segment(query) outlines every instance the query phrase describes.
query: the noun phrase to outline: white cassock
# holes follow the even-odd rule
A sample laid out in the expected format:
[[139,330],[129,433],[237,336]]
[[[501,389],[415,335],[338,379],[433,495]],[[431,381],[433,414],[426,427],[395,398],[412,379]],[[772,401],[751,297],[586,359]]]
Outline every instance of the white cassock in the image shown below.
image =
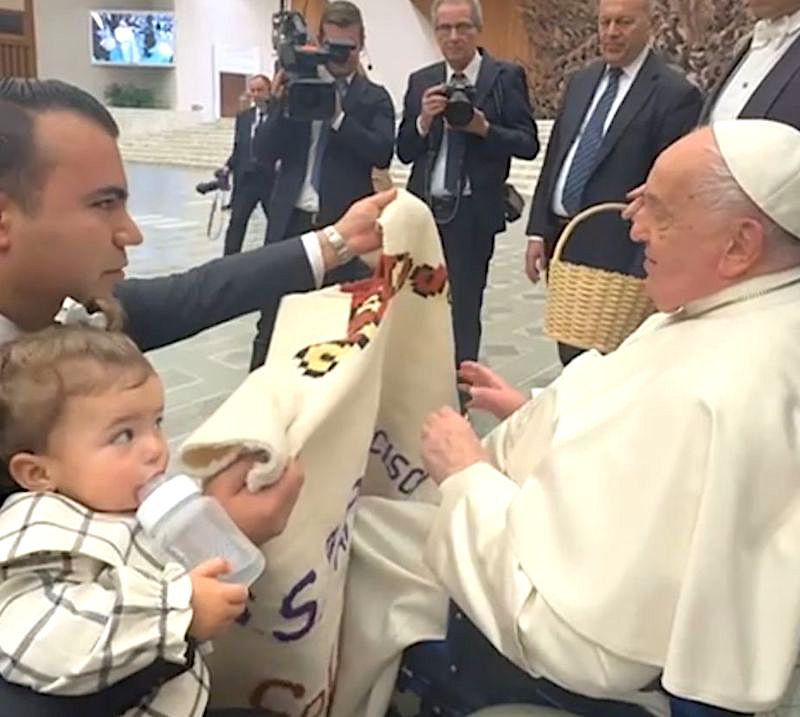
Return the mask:
[[510,417],[484,440],[491,461],[471,466],[444,482],[440,507],[365,499],[358,509],[335,717],[382,717],[394,681],[400,650],[415,641],[444,637],[447,598],[451,596],[501,652],[526,671],[588,696],[619,696],[639,689],[660,675],[667,692],[746,713],[770,708],[781,699],[800,648],[800,269],[752,279],[670,315],[656,314],[609,357],[590,353],[572,363],[549,388]]

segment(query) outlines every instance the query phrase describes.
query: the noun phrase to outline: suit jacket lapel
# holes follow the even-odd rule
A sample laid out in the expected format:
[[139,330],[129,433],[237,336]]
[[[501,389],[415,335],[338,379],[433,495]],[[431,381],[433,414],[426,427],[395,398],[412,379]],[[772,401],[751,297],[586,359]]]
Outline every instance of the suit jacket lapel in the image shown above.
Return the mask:
[[741,62],[750,47],[750,37],[747,42],[743,42],[735,56],[734,60],[727,68],[720,80],[714,87],[707,97],[702,109],[698,122],[699,125],[709,124],[711,113],[723,89],[731,76]]
[[762,118],[767,114],[772,105],[792,78],[800,71],[800,37],[797,37],[778,62],[759,85],[746,104],[739,116],[743,118]]
[[358,104],[368,85],[368,80],[360,74],[356,72],[348,88],[342,104],[343,111],[346,113],[352,112],[354,107]]
[[[434,121],[431,127],[430,140],[429,149],[438,154],[444,134],[444,121],[440,115]],[[423,89],[423,93],[428,87],[445,83],[447,78],[446,65],[442,62],[432,68],[431,73],[431,82],[426,84]]]
[[659,74],[657,59],[651,50],[617,111],[604,137],[596,158],[595,166],[599,166],[623,134],[631,122],[654,91]]
[[556,156],[555,166],[560,167],[563,163],[576,137],[591,103],[605,68],[604,63],[598,62],[588,68],[586,72],[578,74],[570,85],[570,91],[564,102],[563,141]]
[[253,124],[255,120],[257,109],[253,106],[243,115],[240,129],[241,135],[241,139],[246,149],[246,158],[248,161],[253,159],[254,149],[253,145],[254,141]]
[[482,49],[478,51],[482,54],[482,58],[475,88],[475,105],[482,108],[493,87],[501,66],[498,62],[493,59],[490,54]]
[[249,108],[244,114],[240,115],[240,123],[239,130],[241,134],[241,138],[250,141],[252,134],[252,127],[254,118],[255,108]]

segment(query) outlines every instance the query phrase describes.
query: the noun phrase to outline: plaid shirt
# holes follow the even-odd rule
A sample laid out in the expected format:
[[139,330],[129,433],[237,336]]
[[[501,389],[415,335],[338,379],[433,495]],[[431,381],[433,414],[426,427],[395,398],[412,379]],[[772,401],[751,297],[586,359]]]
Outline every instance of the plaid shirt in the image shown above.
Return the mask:
[[[0,674],[7,680],[47,694],[76,695],[94,693],[150,665],[157,658],[184,665],[187,648],[186,633],[192,618],[190,579],[181,565],[164,560],[147,540],[135,518],[125,515],[96,513],[63,496],[52,494],[17,493],[8,498],[0,509]],[[209,672],[199,652],[191,669],[163,684],[136,707],[126,712],[126,716],[199,717],[204,713],[209,693]]]

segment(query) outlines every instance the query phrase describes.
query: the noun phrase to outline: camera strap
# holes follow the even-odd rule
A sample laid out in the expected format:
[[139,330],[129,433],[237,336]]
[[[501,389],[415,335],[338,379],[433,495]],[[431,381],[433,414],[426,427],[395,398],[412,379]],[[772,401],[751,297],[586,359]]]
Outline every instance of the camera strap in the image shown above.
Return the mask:
[[[434,132],[433,127],[427,138],[426,163],[424,178],[424,200],[430,207],[437,225],[446,225],[453,221],[458,212],[460,205],[462,179],[459,179],[457,191],[453,193],[452,201],[444,204],[432,196],[432,180],[433,172],[447,132],[441,119],[441,140],[438,144],[433,142]],[[448,137],[448,155],[450,150],[450,143]],[[462,157],[462,174],[464,164]],[[447,176],[444,183],[447,187]],[[447,157],[448,164],[451,158]],[[452,135],[457,133],[448,133]]]

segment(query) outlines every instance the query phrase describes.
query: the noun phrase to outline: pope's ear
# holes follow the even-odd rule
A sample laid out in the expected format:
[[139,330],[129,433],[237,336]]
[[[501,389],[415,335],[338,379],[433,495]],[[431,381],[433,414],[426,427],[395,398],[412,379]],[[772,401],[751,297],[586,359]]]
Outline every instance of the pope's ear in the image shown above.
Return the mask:
[[767,244],[768,240],[764,226],[760,221],[747,217],[738,222],[729,240],[722,267],[723,275],[728,279],[736,279],[751,270],[763,260],[768,250]]

